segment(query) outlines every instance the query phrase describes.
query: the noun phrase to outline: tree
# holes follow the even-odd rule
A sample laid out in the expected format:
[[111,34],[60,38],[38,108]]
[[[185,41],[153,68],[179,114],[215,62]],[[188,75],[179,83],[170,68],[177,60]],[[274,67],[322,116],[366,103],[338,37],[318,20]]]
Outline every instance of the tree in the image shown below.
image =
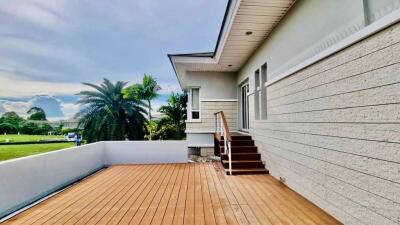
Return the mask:
[[150,140],[156,140],[158,139],[163,140],[167,140],[171,139],[176,140],[180,140],[185,138],[185,131],[186,109],[187,95],[185,94],[172,93],[168,100],[168,104],[160,107],[159,111],[164,115],[160,121],[153,121],[148,124],[148,130],[150,131],[146,138]]
[[35,120],[46,121],[46,119],[47,121],[45,112],[42,108],[38,107],[34,107],[30,108],[27,112],[28,116],[29,115],[27,119],[30,120]]
[[134,84],[124,89],[124,97],[128,99],[139,99],[147,101],[148,112],[148,116],[150,122],[151,120],[151,100],[155,99],[158,95],[157,93],[161,88],[157,83],[156,79],[153,76],[144,74],[141,84]]
[[16,113],[16,112],[11,111],[9,112],[4,113],[0,119],[1,121],[1,123],[6,123],[11,125],[17,129],[19,132],[20,126],[24,121],[25,120]]
[[79,125],[83,130],[84,137],[90,142],[105,140],[123,140],[127,138],[131,140],[139,140],[144,139],[146,118],[145,119],[146,112],[143,107],[144,103],[140,99],[130,98],[128,99],[124,98],[122,91],[126,85],[126,82],[119,81],[113,84],[108,79],[104,79],[102,85],[97,85],[89,83],[85,83],[83,84],[96,90],[94,91],[83,91],[78,94],[83,96],[77,103],[82,105],[83,109],[78,112],[75,117],[80,118]]
[[17,127],[16,128],[13,124],[7,123],[2,122],[1,124],[0,122],[0,134],[4,134],[5,133],[10,134],[14,134],[18,132]]
[[37,134],[37,133],[39,129],[40,128],[38,124],[31,122],[25,122],[21,125],[20,130],[20,132],[23,134],[34,135],[32,134]]
[[172,124],[176,127],[181,131],[181,134],[184,134],[185,126],[185,121],[187,116],[187,112],[186,108],[187,104],[187,96],[185,93],[181,94],[177,93],[172,93],[169,98],[168,103],[167,105],[164,105],[160,107],[159,112],[160,112],[165,116],[160,120],[164,123],[168,123]]
[[161,122],[163,121],[153,120],[147,126],[148,131],[149,129],[149,133],[144,137],[148,140],[179,140],[183,139],[184,135],[184,131],[181,130],[173,124]]

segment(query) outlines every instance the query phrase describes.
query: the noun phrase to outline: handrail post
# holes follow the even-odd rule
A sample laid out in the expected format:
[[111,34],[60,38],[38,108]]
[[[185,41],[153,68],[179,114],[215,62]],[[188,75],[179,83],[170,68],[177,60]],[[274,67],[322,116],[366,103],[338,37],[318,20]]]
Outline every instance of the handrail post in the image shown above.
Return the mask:
[[219,111],[214,114],[216,116],[215,121],[216,133],[218,129],[218,118],[219,120],[220,126],[219,131],[220,129],[220,133],[219,135],[224,138],[224,154],[226,154],[228,155],[229,167],[229,174],[232,175],[232,156],[231,154],[232,148],[231,144],[232,140],[227,122],[223,111]]
[[218,120],[218,115],[216,114],[214,114],[215,124],[215,131],[217,134],[218,129],[217,131],[218,128],[217,126]]
[[231,156],[232,158],[231,153],[231,142],[228,142],[228,146],[229,152],[228,151],[229,165],[229,172],[231,176],[232,174],[232,163]]

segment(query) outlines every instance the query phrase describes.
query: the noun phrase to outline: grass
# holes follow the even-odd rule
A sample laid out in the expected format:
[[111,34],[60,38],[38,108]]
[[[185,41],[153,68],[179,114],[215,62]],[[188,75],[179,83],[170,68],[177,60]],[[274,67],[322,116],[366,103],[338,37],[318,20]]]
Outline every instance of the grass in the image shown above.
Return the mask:
[[64,140],[65,138],[65,136],[49,135],[6,135],[2,134],[4,135],[0,135],[0,143],[2,142],[6,142],[7,139],[9,139],[9,142],[17,142],[34,141],[57,140],[61,139]]
[[10,159],[23,157],[52,151],[66,148],[75,146],[75,142],[72,142],[68,143],[63,143],[41,144],[37,144],[15,145],[0,145],[0,161],[8,160]]

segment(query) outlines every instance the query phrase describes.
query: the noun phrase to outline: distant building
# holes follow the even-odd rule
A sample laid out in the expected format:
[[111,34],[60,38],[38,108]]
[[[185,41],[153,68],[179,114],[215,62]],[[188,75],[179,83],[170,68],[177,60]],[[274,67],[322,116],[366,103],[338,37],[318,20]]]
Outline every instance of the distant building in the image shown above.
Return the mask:
[[40,125],[44,124],[48,124],[53,127],[59,127],[61,122],[62,121],[56,121],[40,120],[27,120],[27,122],[35,123],[36,124]]
[[72,119],[61,120],[62,125],[63,123],[63,128],[66,129],[71,129],[78,128],[79,120],[80,119],[74,119],[70,118]]

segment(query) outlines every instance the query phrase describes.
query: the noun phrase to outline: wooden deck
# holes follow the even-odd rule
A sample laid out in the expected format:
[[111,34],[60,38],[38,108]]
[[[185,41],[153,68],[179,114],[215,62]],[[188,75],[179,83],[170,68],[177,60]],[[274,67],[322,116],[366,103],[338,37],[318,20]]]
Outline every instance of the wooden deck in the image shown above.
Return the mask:
[[316,224],[340,224],[339,222],[299,195],[284,186],[268,175],[257,175],[225,176],[219,163],[200,163],[196,164],[133,165],[114,166],[104,170],[74,185],[70,188],[56,195],[4,222],[4,224],[169,224],[174,225],[187,224],[297,224],[311,225]]

